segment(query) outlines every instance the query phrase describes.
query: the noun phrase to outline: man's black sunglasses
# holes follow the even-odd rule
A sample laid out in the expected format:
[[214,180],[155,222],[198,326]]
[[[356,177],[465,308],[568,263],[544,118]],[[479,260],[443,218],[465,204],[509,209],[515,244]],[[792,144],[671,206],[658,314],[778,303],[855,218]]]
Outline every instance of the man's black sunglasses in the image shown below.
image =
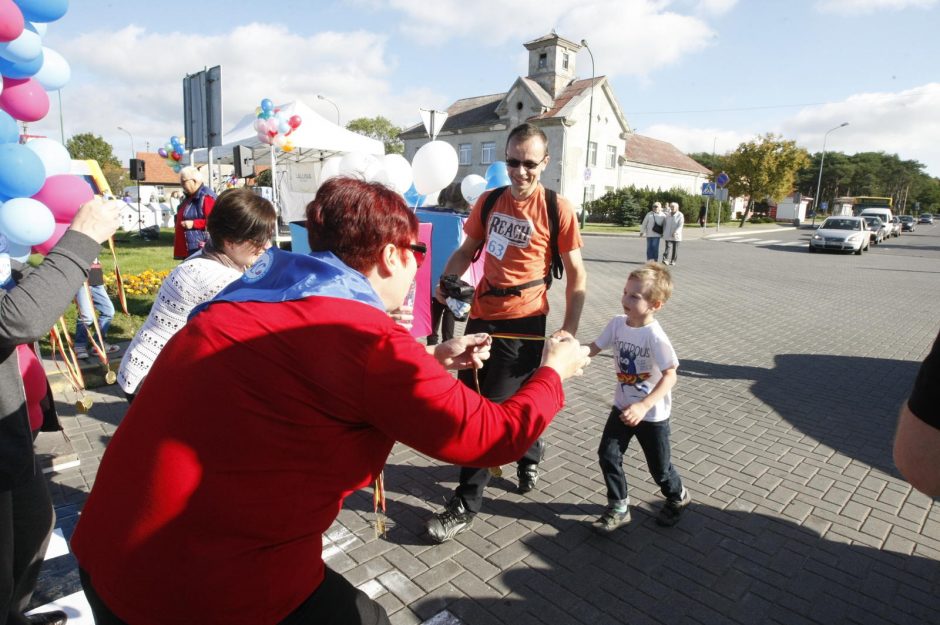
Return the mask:
[[544,162],[546,157],[544,157],[537,162],[529,160],[522,161],[522,160],[511,158],[507,158],[505,162],[506,162],[508,168],[513,169],[523,166],[526,170],[531,171],[535,169]]

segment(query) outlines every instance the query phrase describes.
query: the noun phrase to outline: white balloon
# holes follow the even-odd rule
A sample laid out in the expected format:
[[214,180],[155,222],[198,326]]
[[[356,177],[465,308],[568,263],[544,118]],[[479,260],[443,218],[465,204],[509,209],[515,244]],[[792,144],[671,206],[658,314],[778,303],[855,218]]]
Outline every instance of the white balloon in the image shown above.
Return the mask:
[[319,180],[321,185],[329,179],[340,174],[340,165],[342,158],[338,156],[333,156],[324,160],[321,166]]
[[396,154],[389,154],[382,157],[384,168],[381,176],[375,180],[380,182],[393,189],[398,193],[403,195],[411,186],[413,182],[413,173],[411,165],[403,156]]
[[71,72],[70,65],[63,56],[54,50],[47,47],[43,47],[43,63],[39,70],[34,77],[46,91],[55,91],[60,89],[68,83],[71,77]]
[[13,198],[0,205],[0,230],[10,241],[25,246],[31,246],[40,244],[46,241],[53,235],[55,228],[55,219],[48,207],[38,201],[31,198]]
[[384,179],[386,178],[386,170],[382,158],[375,158],[371,160],[363,173],[363,179],[368,182],[379,182],[384,183]]
[[439,140],[435,140],[422,146],[415,155],[412,165],[415,189],[419,194],[426,195],[439,191],[452,182],[458,170],[458,155],[451,144]]
[[426,195],[424,200],[421,205],[429,207],[439,205],[439,191]]
[[340,163],[339,172],[342,175],[362,179],[364,179],[365,173],[371,164],[376,158],[372,155],[361,152],[349,152],[343,156]]
[[45,37],[46,33],[48,29],[48,24],[43,22],[32,22],[28,22],[40,37]]
[[469,174],[461,181],[461,192],[464,199],[472,206],[483,192],[485,191],[487,183],[485,177],[475,174]]
[[0,56],[12,62],[19,63],[31,61],[42,53],[41,37],[27,24],[20,35],[15,39],[9,42],[4,43],[0,43]]
[[67,149],[60,143],[52,139],[44,138],[40,138],[31,140],[24,145],[32,151],[40,158],[44,166],[47,177],[56,175],[69,174],[71,170],[71,158]]

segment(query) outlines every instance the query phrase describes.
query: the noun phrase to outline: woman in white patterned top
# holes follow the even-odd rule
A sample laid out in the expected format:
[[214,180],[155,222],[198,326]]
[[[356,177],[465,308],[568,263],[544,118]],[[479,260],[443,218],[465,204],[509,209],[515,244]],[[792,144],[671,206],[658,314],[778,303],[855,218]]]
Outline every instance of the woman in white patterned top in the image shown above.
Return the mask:
[[214,297],[218,292],[241,275],[269,245],[276,221],[276,214],[271,203],[247,189],[232,189],[221,194],[208,220],[207,230],[211,239],[203,249],[183,262],[170,273],[161,286],[147,319],[135,336],[123,357],[118,374],[118,383],[130,402],[163,347],[186,322],[189,314],[195,306]]

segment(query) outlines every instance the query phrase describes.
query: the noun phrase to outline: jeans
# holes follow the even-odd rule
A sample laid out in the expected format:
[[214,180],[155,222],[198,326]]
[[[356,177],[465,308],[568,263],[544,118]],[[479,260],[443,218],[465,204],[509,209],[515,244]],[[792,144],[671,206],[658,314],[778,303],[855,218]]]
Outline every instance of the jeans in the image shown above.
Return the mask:
[[106,337],[115,312],[114,306],[108,295],[104,285],[90,286],[92,302],[89,302],[88,295],[83,285],[75,296],[78,308],[78,317],[76,321],[75,344],[87,348],[89,333],[88,328],[94,325],[94,311],[98,312],[98,321],[101,332],[102,338]]
[[[478,372],[481,395],[500,404],[514,394],[541,364],[542,341],[494,339],[490,357]],[[465,335],[481,332],[522,334],[544,336],[547,319],[543,314],[531,317],[493,321],[471,319],[466,323]],[[460,497],[469,511],[476,513],[481,509],[484,490],[490,479],[489,468],[461,467],[459,483],[454,494]],[[518,461],[518,469],[539,464],[544,454],[544,443],[539,438]],[[471,389],[476,390],[473,369],[458,372],[458,379]]]
[[679,241],[665,240],[665,249],[663,255],[663,262],[668,261],[675,262],[677,258],[677,250],[679,245]]
[[680,501],[682,491],[682,482],[671,462],[670,440],[670,420],[655,422],[642,421],[635,426],[628,426],[621,421],[620,416],[622,411],[618,408],[613,407],[606,423],[598,449],[599,463],[607,489],[608,502],[620,502],[628,499],[626,478],[623,469],[623,456],[631,440],[635,435],[644,453],[650,474],[667,500]]
[[46,483],[46,479],[38,465],[34,465],[34,473],[25,483],[5,491],[0,491],[0,623],[11,625],[21,625],[29,623],[23,613],[29,605],[55,521],[55,515]]
[[646,257],[647,261],[654,261],[658,260],[660,239],[662,237],[656,236],[647,236],[647,250]]
[[[336,572],[326,566],[325,576],[319,587],[278,625],[391,625],[386,612],[383,607]],[[99,597],[87,573],[80,568],[79,573],[84,592],[92,611],[96,625],[129,625],[110,610]],[[202,622],[213,622],[212,615],[193,615],[195,620]]]

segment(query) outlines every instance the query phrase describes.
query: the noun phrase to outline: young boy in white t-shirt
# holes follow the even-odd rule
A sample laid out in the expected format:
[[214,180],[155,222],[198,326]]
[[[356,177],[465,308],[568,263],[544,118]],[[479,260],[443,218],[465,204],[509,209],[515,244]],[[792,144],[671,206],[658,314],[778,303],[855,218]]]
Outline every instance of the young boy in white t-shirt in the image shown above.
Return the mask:
[[604,429],[598,451],[601,470],[607,487],[608,507],[593,524],[599,530],[610,531],[630,521],[629,500],[623,466],[623,456],[634,435],[641,444],[651,475],[667,499],[657,515],[657,523],[664,526],[674,526],[691,500],[670,460],[670,429],[671,391],[677,380],[678,359],[669,339],[654,316],[670,297],[673,287],[670,273],[661,263],[649,262],[641,268],[630,273],[622,297],[621,303],[625,314],[615,316],[589,348],[592,357],[609,346],[614,352],[617,386],[613,406]]

